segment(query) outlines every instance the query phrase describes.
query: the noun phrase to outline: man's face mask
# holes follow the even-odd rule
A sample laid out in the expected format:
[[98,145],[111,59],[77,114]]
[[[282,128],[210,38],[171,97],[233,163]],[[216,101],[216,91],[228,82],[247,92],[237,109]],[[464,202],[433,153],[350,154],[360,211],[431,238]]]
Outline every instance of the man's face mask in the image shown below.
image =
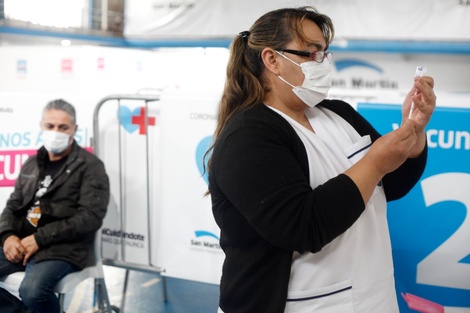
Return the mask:
[[293,91],[304,103],[310,107],[314,107],[320,102],[325,99],[331,86],[331,66],[329,60],[325,58],[321,63],[314,61],[309,61],[299,64],[277,51],[276,52],[280,55],[300,67],[305,77],[302,86],[294,86],[280,76],[278,76],[282,81],[293,87]]
[[42,130],[42,139],[45,149],[49,152],[56,155],[61,153],[71,144],[70,135],[65,133],[49,130]]

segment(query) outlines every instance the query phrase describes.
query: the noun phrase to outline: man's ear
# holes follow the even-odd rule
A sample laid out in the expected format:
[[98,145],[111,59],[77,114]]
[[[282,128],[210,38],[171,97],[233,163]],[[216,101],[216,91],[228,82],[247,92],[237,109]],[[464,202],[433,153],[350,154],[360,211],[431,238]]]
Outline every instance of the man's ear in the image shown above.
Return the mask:
[[264,48],[262,52],[261,53],[261,58],[264,64],[266,69],[275,75],[279,75],[279,56],[276,52],[276,51],[270,48]]
[[75,136],[78,129],[78,125],[75,125],[73,133],[74,135]]

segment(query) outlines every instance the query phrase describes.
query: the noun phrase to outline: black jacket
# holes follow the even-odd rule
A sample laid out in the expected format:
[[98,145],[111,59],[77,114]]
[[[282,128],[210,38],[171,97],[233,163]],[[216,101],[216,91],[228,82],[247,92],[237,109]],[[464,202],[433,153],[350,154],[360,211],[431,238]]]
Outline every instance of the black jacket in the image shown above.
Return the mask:
[[[46,223],[40,223],[34,235],[40,250],[31,258],[37,262],[54,259],[64,260],[82,268],[93,264],[93,250],[94,234],[101,226],[106,213],[109,200],[109,181],[103,163],[94,155],[80,147],[75,142],[64,166],[60,169],[47,191],[41,198],[40,205],[42,216]],[[37,155],[31,156],[25,163],[15,184],[14,190],[7,202],[6,206],[0,217],[0,237],[3,243],[7,237],[13,234],[21,238],[29,235],[22,232],[25,228],[23,223],[27,223],[26,214],[31,204],[38,187],[41,165],[47,157],[47,152],[43,146],[38,151]]]

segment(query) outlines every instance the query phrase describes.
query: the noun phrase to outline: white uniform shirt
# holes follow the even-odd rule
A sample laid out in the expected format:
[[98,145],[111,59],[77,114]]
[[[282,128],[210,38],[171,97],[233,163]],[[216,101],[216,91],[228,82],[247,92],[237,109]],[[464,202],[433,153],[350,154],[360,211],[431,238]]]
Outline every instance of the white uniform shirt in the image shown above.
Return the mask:
[[[287,303],[285,312],[294,313],[314,312],[319,313],[377,313],[399,313],[396,297],[390,239],[386,215],[386,201],[383,187],[379,183],[360,218],[344,233],[325,246],[322,250],[316,253],[294,253],[291,270]],[[313,133],[280,111],[270,107],[286,119],[293,127],[305,145],[309,162],[310,183],[313,188],[342,173],[361,158],[368,150],[371,144],[370,136],[361,137],[351,125],[337,114],[327,109],[315,107],[305,111],[315,133]],[[338,197],[341,197],[341,190],[338,190]]]

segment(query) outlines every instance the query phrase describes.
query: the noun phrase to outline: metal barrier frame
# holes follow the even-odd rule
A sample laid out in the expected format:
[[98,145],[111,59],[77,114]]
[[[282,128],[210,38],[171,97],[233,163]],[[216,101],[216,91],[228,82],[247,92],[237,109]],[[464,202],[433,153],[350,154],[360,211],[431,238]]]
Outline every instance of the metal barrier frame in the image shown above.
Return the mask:
[[[148,102],[159,101],[160,99],[159,95],[117,94],[105,97],[99,101],[95,108],[93,116],[93,136],[91,145],[96,155],[100,158],[100,151],[99,116],[99,112],[105,102],[118,100],[118,114],[120,109],[121,100],[137,100],[145,102],[145,128],[148,129],[148,122],[147,118],[148,110]],[[124,312],[125,300],[125,296],[127,289],[129,274],[129,270],[134,270],[155,273],[163,273],[165,269],[158,267],[148,266],[117,260],[102,258],[102,264],[126,269],[121,303],[120,312]],[[125,205],[123,207],[124,199],[122,187],[122,175],[121,171],[122,167],[121,156],[119,153],[119,190],[120,192],[119,199],[121,231],[121,235],[125,224],[124,218],[126,211]],[[150,204],[149,175],[148,171],[146,175],[147,197],[147,234],[149,250],[148,252],[149,262],[150,265],[152,252],[151,248],[150,223]],[[167,302],[167,290],[165,276],[161,276],[162,278],[164,301]],[[146,159],[147,169],[149,166],[149,161],[148,152],[149,148],[148,137],[146,136]],[[120,123],[118,123],[119,152],[121,150],[121,130]],[[125,247],[124,240],[121,240],[121,247],[122,257],[125,258]]]

